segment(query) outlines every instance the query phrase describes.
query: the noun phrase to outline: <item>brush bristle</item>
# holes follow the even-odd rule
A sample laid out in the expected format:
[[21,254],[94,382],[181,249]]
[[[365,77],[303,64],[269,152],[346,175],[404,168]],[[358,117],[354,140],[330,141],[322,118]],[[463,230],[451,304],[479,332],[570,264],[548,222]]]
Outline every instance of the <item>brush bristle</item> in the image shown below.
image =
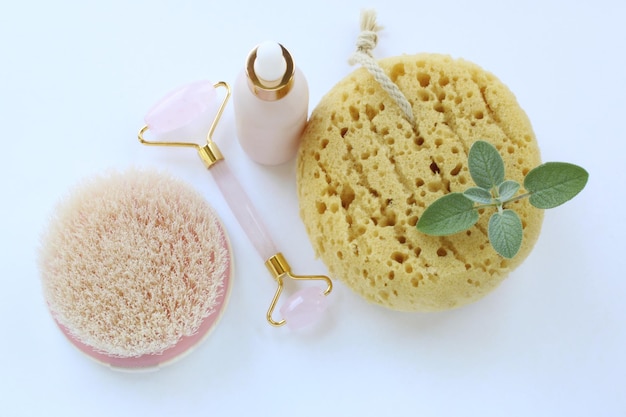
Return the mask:
[[220,223],[210,206],[196,191],[180,181],[159,172],[130,170],[124,173],[113,173],[87,181],[75,189],[71,195],[59,204],[43,237],[39,255],[39,263],[45,299],[55,320],[68,329],[72,337],[102,353],[118,357],[136,357],[148,354],[157,354],[175,345],[183,337],[195,334],[202,322],[216,307],[216,300],[223,290],[223,277],[230,261],[227,239]]

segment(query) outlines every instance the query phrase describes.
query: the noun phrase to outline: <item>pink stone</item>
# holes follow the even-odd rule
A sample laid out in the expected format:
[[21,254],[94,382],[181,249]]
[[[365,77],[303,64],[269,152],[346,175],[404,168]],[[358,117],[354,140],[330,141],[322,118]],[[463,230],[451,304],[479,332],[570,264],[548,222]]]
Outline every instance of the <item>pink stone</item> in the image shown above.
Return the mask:
[[219,104],[216,99],[217,94],[214,86],[208,81],[203,80],[190,83],[171,92],[164,97],[149,110],[144,119],[147,126],[154,134],[159,135],[166,134],[186,127],[197,123],[199,119],[206,120],[212,121],[217,111]]
[[286,301],[280,309],[280,313],[285,320],[288,327],[295,330],[311,325],[319,320],[328,306],[327,299],[323,290],[317,287],[306,287],[296,292],[290,297]]
[[240,183],[232,172],[225,158],[213,165],[209,171],[212,175],[220,190],[240,225],[257,251],[262,260],[267,260],[278,252],[268,229],[254,205]]

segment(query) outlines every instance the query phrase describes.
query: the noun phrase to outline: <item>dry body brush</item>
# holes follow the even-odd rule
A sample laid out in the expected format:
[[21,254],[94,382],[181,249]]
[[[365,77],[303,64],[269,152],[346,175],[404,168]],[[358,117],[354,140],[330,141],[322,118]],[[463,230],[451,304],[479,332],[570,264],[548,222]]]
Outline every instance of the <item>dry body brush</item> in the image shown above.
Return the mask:
[[[59,204],[43,237],[39,259],[44,295],[54,319],[73,342],[82,350],[100,360],[109,362],[113,358],[131,358],[130,362],[118,361],[120,366],[140,366],[159,363],[179,355],[195,344],[206,334],[220,314],[227,297],[232,269],[230,248],[224,228],[210,206],[195,190],[178,180],[159,172],[132,170],[95,178],[84,182]],[[139,362],[132,358],[150,358]]]

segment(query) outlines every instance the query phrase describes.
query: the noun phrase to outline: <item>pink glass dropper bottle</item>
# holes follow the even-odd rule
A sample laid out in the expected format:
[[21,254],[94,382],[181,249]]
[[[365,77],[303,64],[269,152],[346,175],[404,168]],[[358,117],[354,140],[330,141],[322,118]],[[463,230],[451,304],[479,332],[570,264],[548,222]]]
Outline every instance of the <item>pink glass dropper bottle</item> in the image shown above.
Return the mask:
[[295,156],[298,148],[300,137],[307,121],[309,94],[307,81],[303,73],[295,64],[289,51],[281,44],[271,41],[265,41],[252,50],[248,56],[245,67],[236,80],[233,90],[233,99],[237,134],[241,147],[250,158],[258,163],[266,165],[278,165],[286,162]]

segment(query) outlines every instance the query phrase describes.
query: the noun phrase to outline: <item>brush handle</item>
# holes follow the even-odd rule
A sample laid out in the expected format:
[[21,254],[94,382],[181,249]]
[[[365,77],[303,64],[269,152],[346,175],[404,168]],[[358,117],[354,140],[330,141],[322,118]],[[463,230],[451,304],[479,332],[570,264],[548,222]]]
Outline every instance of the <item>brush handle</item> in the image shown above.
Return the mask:
[[214,179],[231,210],[242,228],[263,260],[267,260],[278,252],[266,226],[246,193],[237,179],[233,174],[225,160],[219,160],[211,166],[209,170],[212,174]]

